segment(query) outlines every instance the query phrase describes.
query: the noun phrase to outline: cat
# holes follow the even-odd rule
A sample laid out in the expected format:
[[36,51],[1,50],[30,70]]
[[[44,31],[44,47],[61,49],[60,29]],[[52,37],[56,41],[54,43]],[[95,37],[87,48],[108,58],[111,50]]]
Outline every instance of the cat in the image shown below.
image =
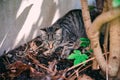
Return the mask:
[[[64,47],[63,51],[61,55],[61,57],[65,57],[65,58],[70,54],[71,48],[72,50],[75,44],[74,43],[78,41],[81,37],[87,37],[83,21],[82,15],[82,11],[79,9],[75,9],[73,10],[72,10],[68,12],[62,17],[58,19],[55,23],[50,26],[46,28],[40,29],[40,35],[44,45],[44,47],[48,49],[44,54],[45,55],[51,55],[59,46],[63,46]],[[78,43],[77,43],[78,45],[80,44]]]

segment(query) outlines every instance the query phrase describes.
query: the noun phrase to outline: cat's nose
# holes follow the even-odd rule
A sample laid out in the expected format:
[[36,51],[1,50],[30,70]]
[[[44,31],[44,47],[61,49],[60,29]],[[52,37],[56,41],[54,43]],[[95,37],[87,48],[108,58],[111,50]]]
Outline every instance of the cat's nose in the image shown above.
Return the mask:
[[52,49],[53,47],[53,42],[50,42],[49,44],[49,48]]

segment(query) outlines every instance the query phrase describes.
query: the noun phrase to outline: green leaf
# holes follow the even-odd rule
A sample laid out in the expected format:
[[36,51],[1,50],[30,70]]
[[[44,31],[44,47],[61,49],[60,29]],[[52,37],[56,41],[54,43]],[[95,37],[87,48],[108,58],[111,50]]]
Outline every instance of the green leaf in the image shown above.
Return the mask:
[[68,59],[76,59],[79,55],[80,54],[75,54],[74,53],[70,54],[67,58]]
[[76,65],[88,59],[88,56],[85,54],[81,54],[81,51],[79,50],[74,50],[73,53],[72,53],[66,58],[69,59],[74,59],[74,65]]
[[75,53],[71,53],[67,58],[68,59],[74,59],[78,58],[81,54],[82,53],[78,50],[74,50],[73,52]]
[[90,49],[89,52],[93,53],[93,51],[94,50]]
[[86,54],[81,54],[78,58],[74,60],[74,65],[76,65],[85,61],[89,58],[88,57]]
[[88,56],[86,54],[82,54],[82,56],[84,59],[88,59]]
[[83,47],[88,47],[90,44],[90,40],[87,38],[80,38],[80,46]]
[[89,39],[87,38],[80,38],[80,41],[89,41]]
[[80,59],[76,59],[75,61],[74,59],[74,65],[76,65],[82,62],[81,61]]
[[86,48],[84,47],[88,47],[88,44],[84,42],[81,42],[80,46]]
[[79,50],[74,50],[73,52],[76,54],[80,54],[81,56],[81,51]]
[[120,6],[120,0],[113,0],[112,3],[113,7],[117,7]]

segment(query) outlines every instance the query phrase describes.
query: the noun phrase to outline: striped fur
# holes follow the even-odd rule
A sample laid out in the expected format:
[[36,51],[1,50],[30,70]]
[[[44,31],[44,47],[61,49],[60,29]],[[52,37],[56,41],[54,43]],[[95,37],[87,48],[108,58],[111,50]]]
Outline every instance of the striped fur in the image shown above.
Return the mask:
[[[41,34],[41,37],[45,45],[45,47],[49,50],[46,54],[45,52],[45,55],[49,55],[47,54],[50,53],[54,52],[57,47],[61,44],[69,42],[71,43],[68,43],[68,44],[76,42],[79,38],[83,37],[87,37],[86,34],[84,26],[83,21],[81,10],[77,9],[76,9],[74,10],[69,11],[69,12],[59,19],[52,25],[50,27],[46,28],[40,30]],[[69,51],[66,53],[64,52],[63,54],[69,54],[70,51]]]

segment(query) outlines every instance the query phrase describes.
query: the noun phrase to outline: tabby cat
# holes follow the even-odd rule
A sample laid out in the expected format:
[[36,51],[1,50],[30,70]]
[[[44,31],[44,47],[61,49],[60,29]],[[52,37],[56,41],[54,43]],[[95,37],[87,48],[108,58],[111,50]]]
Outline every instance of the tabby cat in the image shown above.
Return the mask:
[[61,57],[65,56],[65,57],[69,55],[70,52],[73,47],[74,43],[82,37],[87,37],[84,26],[82,15],[82,13],[80,9],[77,9],[69,11],[66,15],[65,15],[59,19],[52,25],[49,27],[42,29],[40,29],[41,37],[41,38],[43,41],[45,48],[49,49],[43,54],[47,55],[51,55],[59,46],[63,46],[64,48],[64,49],[61,55],[63,56]]

